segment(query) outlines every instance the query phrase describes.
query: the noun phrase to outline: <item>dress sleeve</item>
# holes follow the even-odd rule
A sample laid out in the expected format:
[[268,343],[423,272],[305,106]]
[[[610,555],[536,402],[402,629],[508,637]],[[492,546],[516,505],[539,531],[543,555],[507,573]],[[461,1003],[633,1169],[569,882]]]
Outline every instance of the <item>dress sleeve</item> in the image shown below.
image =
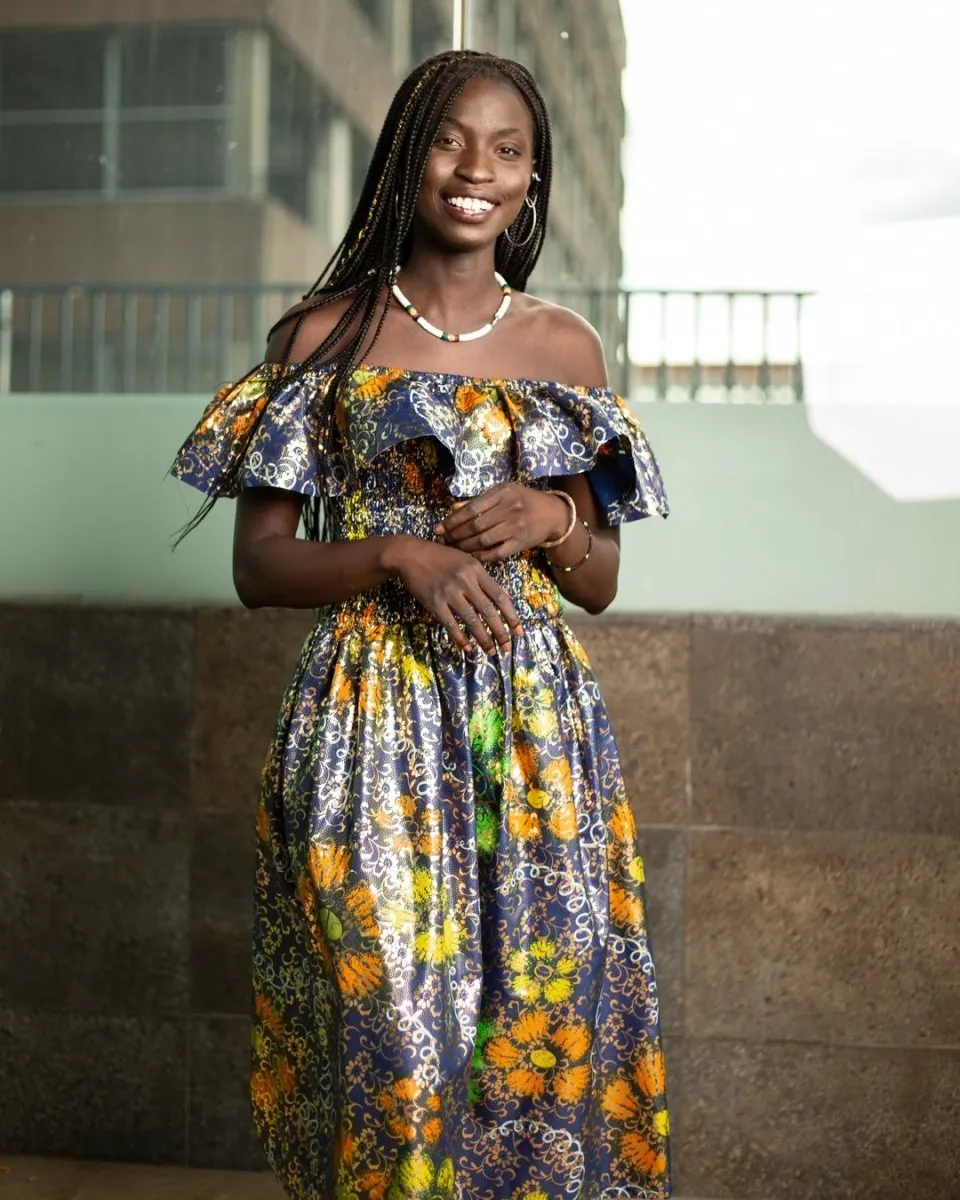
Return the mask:
[[516,423],[520,475],[533,479],[585,474],[609,525],[617,525],[653,515],[668,516],[669,505],[657,460],[640,424],[623,399],[608,389],[567,387],[551,384],[528,393]]
[[230,499],[246,488],[270,487],[314,497],[320,495],[320,471],[324,472],[328,496],[343,491],[343,473],[336,456],[326,453],[321,436],[321,411],[331,376],[312,373],[285,381],[285,371],[275,364],[262,364],[241,382],[222,388],[207,406],[199,422],[178,451],[170,473],[208,495]]

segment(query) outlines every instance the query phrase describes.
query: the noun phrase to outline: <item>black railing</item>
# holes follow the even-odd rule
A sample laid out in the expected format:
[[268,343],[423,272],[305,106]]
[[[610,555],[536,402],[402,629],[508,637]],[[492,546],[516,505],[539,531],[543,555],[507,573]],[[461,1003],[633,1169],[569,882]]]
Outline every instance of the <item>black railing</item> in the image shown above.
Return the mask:
[[[0,285],[0,393],[208,393],[220,384],[244,373],[261,355],[266,329],[304,291],[303,285],[257,285]],[[600,332],[608,351],[611,384],[634,401],[795,403],[803,401],[802,329],[805,292],[688,291],[587,289],[566,286],[538,288],[537,293],[581,312]]]

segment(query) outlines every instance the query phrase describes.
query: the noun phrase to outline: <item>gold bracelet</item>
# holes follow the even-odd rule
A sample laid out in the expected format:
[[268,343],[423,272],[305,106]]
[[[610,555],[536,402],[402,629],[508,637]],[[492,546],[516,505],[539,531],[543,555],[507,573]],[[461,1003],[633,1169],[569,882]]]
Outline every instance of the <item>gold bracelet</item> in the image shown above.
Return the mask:
[[553,569],[568,573],[572,572],[586,564],[590,557],[593,544],[593,535],[590,527],[587,521],[581,519],[581,523],[586,530],[588,538],[587,547],[585,552],[581,559],[574,563],[568,566],[561,565],[553,562],[548,556],[544,556],[549,566]]
[[572,533],[577,523],[578,515],[575,502],[569,494],[559,489],[546,489],[545,494],[554,495],[563,499],[568,505],[570,509],[570,522],[564,533],[558,538],[549,541],[545,541],[540,544],[540,549],[548,549],[557,547],[567,540]]

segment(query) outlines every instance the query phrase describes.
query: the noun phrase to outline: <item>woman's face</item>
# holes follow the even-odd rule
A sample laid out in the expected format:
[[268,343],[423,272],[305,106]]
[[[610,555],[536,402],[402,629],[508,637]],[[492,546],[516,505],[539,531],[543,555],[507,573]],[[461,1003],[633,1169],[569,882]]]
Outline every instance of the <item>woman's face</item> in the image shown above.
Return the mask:
[[490,244],[516,219],[532,181],[534,136],[532,116],[522,96],[509,82],[479,76],[465,86],[437,131],[428,158],[415,212],[420,231],[450,248],[460,250],[476,249]]

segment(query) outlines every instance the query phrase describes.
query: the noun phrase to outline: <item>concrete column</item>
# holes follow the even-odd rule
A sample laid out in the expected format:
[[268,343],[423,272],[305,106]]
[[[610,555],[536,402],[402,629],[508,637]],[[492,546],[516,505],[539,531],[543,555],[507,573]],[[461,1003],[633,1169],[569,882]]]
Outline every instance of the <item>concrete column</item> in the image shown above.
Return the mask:
[[230,192],[262,200],[266,196],[269,165],[270,44],[267,30],[240,27],[232,32],[228,49],[228,83],[227,94],[230,111],[227,159],[227,178]]
[[308,222],[327,240],[329,236],[328,208],[329,204],[329,147],[325,127],[317,138],[311,150],[311,156],[307,171],[307,214]]
[[497,28],[496,32],[497,44],[497,51],[501,56],[513,57],[516,53],[517,19],[516,0],[499,0],[497,11]]
[[352,187],[352,132],[349,120],[340,114],[331,114],[328,121],[326,142],[328,175],[327,211],[327,230],[332,244],[336,244],[344,234],[351,215]]
[[387,18],[381,26],[387,30],[390,43],[391,65],[396,76],[404,76],[412,66],[412,0],[384,0]]

